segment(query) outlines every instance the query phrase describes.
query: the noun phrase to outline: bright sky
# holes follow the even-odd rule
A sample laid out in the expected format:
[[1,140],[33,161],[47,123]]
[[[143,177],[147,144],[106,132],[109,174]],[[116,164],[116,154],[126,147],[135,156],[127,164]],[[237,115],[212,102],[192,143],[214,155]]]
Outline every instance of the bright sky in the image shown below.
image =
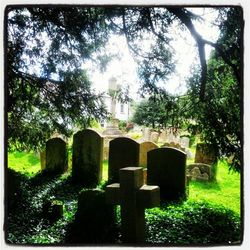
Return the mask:
[[[93,87],[98,91],[106,91],[108,87],[108,79],[114,76],[118,79],[118,83],[124,85],[129,85],[131,94],[134,99],[139,97],[136,95],[139,85],[139,81],[136,72],[136,64],[130,54],[124,37],[112,36],[107,47],[108,50],[120,52],[121,60],[113,60],[109,65],[105,73],[101,73],[94,71],[92,65],[88,65],[91,79],[94,84]],[[189,76],[190,68],[193,65],[199,63],[197,56],[198,51],[193,38],[189,32],[183,32],[176,26],[172,31],[174,39],[171,45],[175,48],[176,71],[165,85],[167,90],[171,93],[180,94],[186,92],[185,78]],[[196,14],[202,15],[204,22],[195,22],[195,26],[198,32],[206,39],[214,42],[218,39],[219,32],[218,28],[211,23],[216,19],[217,13],[214,9],[206,8],[193,8],[189,9]],[[206,45],[206,57],[208,58],[212,48]]]

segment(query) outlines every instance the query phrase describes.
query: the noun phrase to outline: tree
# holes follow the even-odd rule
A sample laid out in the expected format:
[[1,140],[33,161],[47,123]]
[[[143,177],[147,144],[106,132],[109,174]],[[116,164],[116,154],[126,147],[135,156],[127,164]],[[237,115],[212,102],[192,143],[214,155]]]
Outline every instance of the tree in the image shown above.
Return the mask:
[[[6,79],[7,85],[6,89],[8,109],[8,134],[9,142],[27,147],[36,145],[45,138],[44,133],[47,137],[56,129],[64,133],[69,132],[68,128],[76,123],[88,124],[92,117],[96,119],[103,119],[105,115],[99,96],[93,94],[84,71],[80,71],[85,60],[92,60],[103,69],[113,56],[103,51],[110,34],[114,33],[125,36],[130,50],[138,64],[138,74],[141,80],[141,94],[160,95],[163,99],[166,95],[159,86],[170,77],[175,68],[174,57],[174,50],[171,45],[170,31],[177,20],[180,27],[187,29],[196,41],[200,63],[199,80],[196,84],[198,92],[196,92],[202,102],[205,102],[208,69],[204,54],[205,45],[213,46],[217,54],[232,71],[235,78],[241,84],[239,71],[241,67],[237,67],[237,62],[227,53],[229,48],[219,42],[213,43],[204,39],[195,29],[194,20],[201,19],[186,8],[165,6],[161,7],[136,6],[90,7],[69,6],[65,7],[59,6],[30,6],[24,7],[8,6],[6,10],[7,18],[7,37],[6,50],[7,54]],[[226,29],[227,10],[238,9],[242,19],[241,9],[237,7],[221,8],[224,13],[221,17],[220,25]],[[29,120],[33,121],[33,133],[29,132]],[[29,69],[37,67],[37,73]],[[148,46],[145,46],[144,40],[148,40]],[[50,115],[54,112],[53,116],[46,115],[46,110]],[[67,99],[62,95],[67,93]],[[23,132],[27,131],[26,137]]]
[[216,51],[213,52],[208,62],[208,72],[207,76],[208,80],[204,102],[200,102],[197,97],[197,93],[199,90],[200,75],[198,70],[195,71],[193,75],[189,80],[190,86],[189,94],[192,101],[193,107],[192,111],[193,117],[198,123],[198,127],[202,134],[204,140],[212,144],[218,149],[219,155],[221,157],[228,157],[231,168],[237,171],[241,171],[242,149],[242,132],[241,128],[242,120],[242,114],[241,103],[242,97],[240,83],[234,71],[236,68],[238,73],[242,70],[240,57],[241,53],[241,36],[242,28],[239,21],[241,18],[241,9],[236,8],[225,11],[221,11],[221,15],[226,16],[225,21],[220,24],[222,29],[222,31],[217,43],[220,47],[224,47],[225,53],[228,53],[228,56],[235,67],[231,67],[223,60],[223,56]]
[[[8,122],[8,142],[10,146],[14,146],[19,149],[29,149],[43,146],[47,139],[56,131],[68,136],[73,132],[72,128],[77,125],[83,127],[88,126],[93,119],[102,120],[108,115],[100,96],[93,93],[90,82],[85,71],[79,69],[83,61],[100,48],[107,38],[100,26],[104,24],[98,17],[99,9],[91,8],[72,8],[68,9],[44,7],[24,8],[9,8],[8,10],[7,31],[7,72],[6,79]],[[29,68],[39,67],[39,73],[30,73]],[[71,16],[76,17],[71,24]]]
[[157,95],[149,97],[149,98],[142,101],[136,107],[135,112],[132,119],[133,122],[139,125],[151,127],[159,130],[168,128],[175,132],[180,129],[184,126],[186,122],[186,118],[183,112],[186,101],[183,100],[186,98],[180,98],[164,93],[164,98],[162,92],[161,95]]

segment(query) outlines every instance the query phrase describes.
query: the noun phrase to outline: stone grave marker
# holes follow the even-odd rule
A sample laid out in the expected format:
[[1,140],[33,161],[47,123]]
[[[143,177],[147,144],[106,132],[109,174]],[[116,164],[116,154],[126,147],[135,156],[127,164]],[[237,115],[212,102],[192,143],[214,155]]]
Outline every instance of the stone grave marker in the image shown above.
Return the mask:
[[198,143],[196,147],[195,159],[195,163],[203,163],[212,165],[216,163],[217,162],[216,151],[212,145],[203,143]]
[[155,143],[148,141],[140,143],[139,161],[139,166],[144,167],[148,166],[147,165],[147,153],[151,150],[158,148],[158,147]]
[[46,167],[46,154],[45,150],[41,151],[40,152],[40,160],[41,170],[43,171]]
[[106,200],[108,203],[121,206],[121,217],[122,235],[122,239],[123,243],[145,243],[145,216],[144,212],[145,208],[151,208],[160,205],[160,190],[158,186],[143,185],[143,172],[142,168],[138,167],[128,167],[120,169],[120,183],[116,183],[106,186]]
[[151,131],[150,141],[155,142],[153,143],[157,143],[159,138],[159,133],[154,131],[152,133]]
[[213,177],[212,176],[211,165],[206,164],[202,163],[194,163],[187,166],[187,176],[188,174],[191,178],[191,180],[195,180],[208,181],[212,180]]
[[158,185],[161,190],[161,200],[170,201],[177,201],[181,199],[186,199],[186,153],[180,150],[174,148],[168,147],[163,147],[165,148],[160,148],[152,150],[148,152],[147,173],[147,183],[151,185]]
[[180,140],[180,144],[185,148],[189,148],[190,143],[190,139],[187,137],[181,137]]
[[85,129],[74,134],[73,141],[72,167],[72,176],[73,180],[81,184],[85,187],[94,187],[101,181],[102,177],[103,152],[103,138],[100,134],[93,130],[89,129]]
[[143,139],[146,141],[150,141],[151,132],[150,128],[147,128],[147,127],[143,129]]
[[167,140],[167,134],[166,130],[164,130],[160,133],[159,138],[159,142],[165,143]]
[[68,159],[67,146],[65,141],[60,138],[51,138],[53,139],[49,139],[46,143],[46,161],[45,159],[46,165],[44,171],[51,173],[58,174],[60,174],[66,171],[68,167]]
[[126,167],[133,166],[138,167],[139,165],[139,147],[140,147],[139,143],[132,139],[124,137],[120,137],[110,141],[109,158],[108,183],[114,182],[118,182],[119,180],[119,169]]

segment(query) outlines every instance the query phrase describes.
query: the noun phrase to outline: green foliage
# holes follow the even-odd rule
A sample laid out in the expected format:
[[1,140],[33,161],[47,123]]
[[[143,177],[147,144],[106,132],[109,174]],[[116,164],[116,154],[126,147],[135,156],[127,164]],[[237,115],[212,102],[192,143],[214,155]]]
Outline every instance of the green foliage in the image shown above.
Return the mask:
[[154,129],[168,128],[177,129],[182,127],[184,123],[185,118],[183,114],[181,116],[180,114],[182,111],[182,102],[176,97],[166,93],[165,91],[161,91],[161,93],[150,97],[146,100],[141,101],[141,103],[137,105],[132,121],[136,124],[150,127]]
[[[102,101],[101,95],[97,95],[92,92],[86,71],[80,70],[83,60],[88,58],[104,44],[107,38],[103,28],[105,24],[99,15],[102,9],[98,8],[68,8],[32,7],[10,7],[6,9],[7,15],[7,84],[8,130],[8,146],[20,149],[33,149],[42,148],[46,140],[56,131],[67,136],[71,134],[73,126],[87,127],[92,119],[102,120],[107,114]],[[31,72],[34,67],[39,68],[37,73]],[[74,25],[71,17],[76,17]]]
[[[8,243],[19,244],[38,244],[59,243],[63,243],[68,225],[73,221],[77,206],[77,199],[79,191],[82,188],[73,184],[69,175],[65,178],[51,177],[39,174],[32,178],[28,179],[23,176],[21,183],[21,193],[16,200],[16,206],[8,209],[6,231],[6,240]],[[52,222],[43,215],[43,208],[44,202],[52,199],[59,200],[64,203],[64,211],[63,218]]]
[[[240,222],[239,218],[240,214],[240,174],[228,171],[227,162],[219,162],[217,177],[217,182],[213,183],[204,183],[191,181],[189,185],[189,200],[181,204],[174,204],[146,210],[147,230],[147,242],[155,244],[185,245],[196,244],[200,245],[207,244],[230,244],[241,239]],[[75,214],[77,210],[77,205],[78,195],[82,188],[73,184],[69,173],[59,177],[50,177],[39,173],[35,177],[29,178],[22,174],[18,174],[19,184],[19,195],[14,197],[15,201],[15,206],[8,208],[6,234],[6,239],[8,243],[19,244],[64,244],[72,224],[75,219]],[[59,201],[64,204],[64,211],[63,218],[53,222],[48,219],[44,214],[43,209],[45,202],[50,200],[55,201]],[[115,237],[108,242],[113,243],[119,243],[121,234],[120,229],[120,209],[118,205],[116,209],[116,224]],[[103,181],[98,187],[104,191],[108,182]],[[106,160],[103,165],[107,173],[108,163]],[[20,158],[16,158],[20,163],[26,158],[23,156]],[[21,155],[12,153],[12,155],[20,156]]]
[[119,124],[118,125],[120,130],[125,131],[127,123],[126,121],[119,121]]
[[70,243],[94,244],[107,243],[114,242],[115,224],[115,213],[114,206],[106,203],[105,198],[105,191],[98,189],[85,189],[80,192],[78,200],[78,208],[76,213],[74,222],[70,226],[68,232],[66,241]]
[[239,217],[232,211],[222,206],[214,205],[204,202],[196,202],[187,201],[180,205],[178,204],[168,205],[164,207],[151,209],[147,209],[146,213],[147,229],[147,242],[155,244],[180,245],[224,245],[240,243],[241,239],[241,226]]

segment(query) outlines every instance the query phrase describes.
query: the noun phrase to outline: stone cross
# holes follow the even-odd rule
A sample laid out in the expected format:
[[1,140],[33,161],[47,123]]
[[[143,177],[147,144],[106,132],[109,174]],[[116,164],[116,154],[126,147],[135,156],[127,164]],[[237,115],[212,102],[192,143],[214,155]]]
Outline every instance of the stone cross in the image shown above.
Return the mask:
[[127,167],[119,170],[120,178],[120,183],[116,183],[106,186],[106,200],[108,203],[121,206],[121,217],[122,235],[122,239],[123,243],[145,243],[145,213],[144,215],[145,208],[151,208],[160,205],[160,188],[157,186],[143,185],[143,169],[140,167]]

